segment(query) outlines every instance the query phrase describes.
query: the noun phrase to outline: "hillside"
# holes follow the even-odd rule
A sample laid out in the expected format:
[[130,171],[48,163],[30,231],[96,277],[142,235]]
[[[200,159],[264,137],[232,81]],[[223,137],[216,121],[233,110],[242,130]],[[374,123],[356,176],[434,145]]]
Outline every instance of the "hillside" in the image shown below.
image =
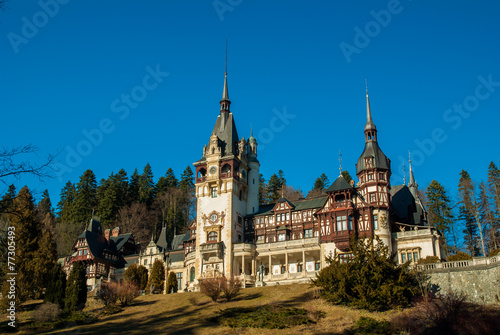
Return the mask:
[[[65,328],[45,333],[48,334],[68,334],[75,330],[79,334],[201,334],[334,334],[342,333],[351,327],[362,316],[368,316],[378,319],[386,319],[390,315],[386,313],[373,313],[341,307],[329,305],[321,299],[314,299],[315,291],[307,284],[298,285],[278,286],[259,288],[249,288],[241,291],[240,295],[235,301],[214,303],[208,298],[199,293],[188,293],[165,295],[148,295],[137,298],[131,306],[126,308],[120,313],[102,317],[92,324],[75,327],[69,325]],[[273,330],[257,328],[237,329],[221,326],[208,319],[215,316],[218,311],[236,307],[257,307],[269,304],[275,304],[290,307],[305,308],[313,319],[322,312],[326,314],[315,324],[303,325],[281,330]]]

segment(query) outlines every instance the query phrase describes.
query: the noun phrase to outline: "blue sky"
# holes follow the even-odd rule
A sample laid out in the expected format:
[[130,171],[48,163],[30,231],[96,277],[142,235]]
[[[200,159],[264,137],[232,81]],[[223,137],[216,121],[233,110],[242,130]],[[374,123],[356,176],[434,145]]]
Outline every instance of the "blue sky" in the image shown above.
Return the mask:
[[342,152],[342,166],[354,175],[356,162],[364,147],[363,127],[366,121],[365,77],[368,81],[372,111],[381,148],[392,161],[393,184],[402,184],[402,162],[412,150],[415,178],[422,189],[435,178],[454,194],[461,169],[468,170],[474,180],[486,179],[488,162],[500,160],[497,144],[500,106],[500,40],[497,2],[447,1],[259,1],[237,0],[195,1],[72,1],[64,0],[20,1],[10,0],[7,11],[0,12],[0,94],[3,120],[0,136],[2,145],[7,147],[29,143],[37,145],[42,154],[59,152],[59,168],[65,167],[59,178],[48,179],[43,183],[26,177],[15,182],[19,188],[26,184],[40,193],[47,188],[55,205],[58,201],[60,190],[69,179],[75,183],[86,169],[92,169],[99,180],[123,168],[131,175],[136,166],[140,172],[149,161],[157,180],[171,166],[178,178],[186,166],[199,159],[218,115],[224,75],[225,38],[229,40],[228,61],[229,97],[240,137],[249,138],[251,125],[259,143],[259,158],[265,179],[282,168],[289,184],[307,192],[321,173],[326,173],[332,182],[339,173],[338,151]]

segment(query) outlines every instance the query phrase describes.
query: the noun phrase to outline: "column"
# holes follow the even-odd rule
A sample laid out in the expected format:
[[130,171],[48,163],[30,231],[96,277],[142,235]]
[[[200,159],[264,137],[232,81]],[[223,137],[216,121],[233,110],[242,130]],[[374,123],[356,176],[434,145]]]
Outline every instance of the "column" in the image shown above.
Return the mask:
[[306,267],[305,256],[305,252],[306,251],[302,250],[302,277],[304,277],[306,273]]
[[242,255],[242,273],[243,275],[247,274],[245,272],[245,257],[246,256]]
[[269,279],[273,278],[272,277],[272,257],[273,256],[269,255]]
[[253,255],[252,259],[252,263],[251,274],[253,276],[255,276],[255,257]]
[[285,266],[286,270],[285,274],[286,278],[289,278],[289,274],[288,259],[288,252],[286,252],[285,255]]

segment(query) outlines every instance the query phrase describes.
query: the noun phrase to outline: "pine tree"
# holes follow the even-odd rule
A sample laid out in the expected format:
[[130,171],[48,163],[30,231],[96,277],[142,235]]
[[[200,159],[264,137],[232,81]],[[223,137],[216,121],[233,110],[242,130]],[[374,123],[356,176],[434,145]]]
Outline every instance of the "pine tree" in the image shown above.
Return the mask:
[[330,185],[330,182],[328,178],[325,173],[322,173],[320,177],[319,177],[322,182],[323,186],[324,189],[328,189]]
[[48,282],[45,293],[44,302],[48,302],[58,304],[60,308],[64,308],[64,304],[66,287],[66,275],[59,264],[55,263],[49,273],[48,278]]
[[49,194],[47,189],[42,193],[42,198],[38,204],[37,207],[38,212],[40,213],[43,218],[47,214],[53,214],[52,205]]
[[160,260],[156,259],[153,264],[150,274],[148,283],[147,288],[150,294],[154,294],[155,291],[163,292],[165,281],[165,269],[164,262]]
[[157,183],[156,190],[157,188],[157,193],[160,194],[166,192],[168,189],[173,188],[177,188],[178,184],[178,181],[174,174],[172,168],[168,168],[168,169],[164,177],[160,177]]
[[38,248],[39,238],[41,234],[41,224],[37,219],[33,198],[28,188],[25,186],[19,192],[17,196],[13,201],[12,208],[12,212],[7,216],[11,226],[15,227],[16,239],[16,269],[17,274],[16,283],[18,287],[17,294],[21,302],[34,297],[36,292],[40,290],[36,283],[35,279],[36,253]]
[[77,185],[77,190],[74,203],[74,222],[85,225],[88,221],[89,222],[92,216],[93,210],[97,210],[97,188],[96,179],[94,173],[90,169],[85,171],[81,177],[79,182]]
[[[484,240],[488,249],[495,249],[494,244],[495,244],[494,237],[494,233],[491,231],[494,230],[495,221],[496,221],[490,197],[488,196],[487,187],[485,183],[481,181],[479,188],[479,214],[480,218],[479,219],[480,223],[483,228],[482,236],[484,237]],[[486,253],[483,254],[486,256]]]
[[269,201],[270,203],[274,203],[275,202],[281,198],[281,193],[283,186],[286,182],[286,180],[284,176],[284,172],[281,170],[279,170],[278,175],[274,174],[273,174],[269,180],[268,185],[267,192],[269,197]]
[[4,195],[0,201],[0,214],[4,214],[8,213],[9,209],[11,206],[15,197],[16,197],[16,190],[15,185],[11,184],[8,189],[8,190]]
[[352,178],[348,171],[347,170],[343,170],[341,173],[341,174],[348,183],[350,184],[352,180]]
[[194,216],[196,206],[196,202],[194,180],[194,175],[192,170],[190,166],[188,165],[183,172],[179,184],[179,189],[183,192],[184,200],[182,207],[183,221],[184,226],[186,226]]
[[128,205],[130,205],[135,202],[139,202],[139,181],[141,177],[138,173],[137,169],[137,167],[131,177],[128,189],[128,202],[127,200]]
[[178,290],[178,284],[177,280],[176,275],[173,271],[170,271],[167,281],[167,285],[166,292],[167,294],[172,293],[176,293]]
[[102,179],[99,186],[97,189],[97,196],[99,205],[98,208],[98,212],[101,219],[101,223],[106,227],[110,227],[115,223],[119,211],[127,202],[127,193],[128,185],[126,173],[122,168],[117,175],[112,173],[106,180]]
[[492,212],[492,221],[489,233],[490,248],[495,249],[500,248],[500,170],[494,162],[490,162],[488,169],[487,193],[490,203],[490,209]]
[[259,205],[263,205],[267,203],[268,203],[268,197],[266,192],[267,188],[266,180],[264,179],[263,174],[259,174]]
[[72,267],[66,284],[65,299],[65,310],[72,312],[83,309],[85,306],[87,296],[86,275],[86,268],[83,262],[79,261],[72,264]]
[[38,298],[40,297],[44,288],[49,284],[48,280],[50,272],[57,260],[57,251],[56,244],[54,240],[53,236],[50,230],[46,230],[42,235],[38,245],[38,249],[35,251],[33,260],[34,262],[34,279],[35,297]]
[[458,241],[453,225],[453,218],[451,202],[444,187],[440,183],[435,180],[433,180],[427,188],[425,193],[427,201],[428,221],[438,229],[443,234],[445,242],[445,250],[448,255],[449,248],[447,240],[451,237],[454,248],[454,252],[458,251]]
[[139,202],[145,204],[149,208],[152,204],[154,200],[155,194],[155,185],[153,181],[153,173],[151,167],[148,162],[144,168],[143,172],[139,179]]
[[477,228],[475,220],[475,215],[474,211],[475,205],[475,188],[467,171],[462,170],[460,174],[459,187],[458,185],[459,205],[460,203],[459,212],[459,218],[465,223],[465,230],[463,231],[465,235],[464,239],[466,244],[466,246],[472,256],[475,256],[479,254]]
[[74,184],[68,181],[65,186],[61,191],[60,200],[57,206],[58,211],[58,215],[61,221],[65,223],[74,223],[74,204],[76,193],[76,189]]
[[129,282],[136,286],[139,290],[144,290],[146,287],[148,280],[148,274],[147,270],[144,266],[140,265],[138,267],[137,263],[132,263],[127,269],[124,274],[124,280]]

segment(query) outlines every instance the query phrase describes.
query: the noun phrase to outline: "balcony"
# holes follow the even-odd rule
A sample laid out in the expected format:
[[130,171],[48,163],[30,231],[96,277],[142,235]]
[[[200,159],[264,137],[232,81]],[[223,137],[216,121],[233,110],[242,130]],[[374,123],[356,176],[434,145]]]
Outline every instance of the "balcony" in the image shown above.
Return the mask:
[[319,246],[319,241],[318,237],[312,237],[314,238],[309,238],[293,240],[284,241],[268,243],[258,243],[257,247],[261,250],[268,248],[269,249],[279,250],[288,249],[292,249],[306,247],[314,247]]
[[214,252],[218,253],[222,253],[223,249],[223,242],[219,242],[215,243],[209,243],[201,244],[200,247],[200,252],[203,253],[210,253]]

